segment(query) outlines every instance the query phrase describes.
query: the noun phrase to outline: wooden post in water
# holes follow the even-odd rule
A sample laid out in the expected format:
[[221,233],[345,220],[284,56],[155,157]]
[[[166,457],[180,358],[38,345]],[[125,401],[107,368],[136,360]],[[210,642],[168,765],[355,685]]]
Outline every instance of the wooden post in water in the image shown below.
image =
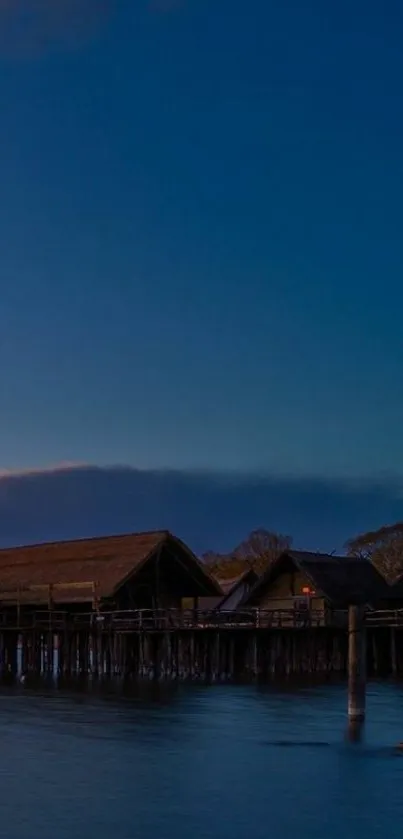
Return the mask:
[[391,627],[390,631],[391,649],[391,660],[392,670],[394,677],[397,673],[398,668],[397,659],[396,633],[395,627]]
[[348,618],[348,717],[351,722],[359,722],[365,720],[366,686],[366,649],[365,626],[365,607],[355,605],[349,607]]

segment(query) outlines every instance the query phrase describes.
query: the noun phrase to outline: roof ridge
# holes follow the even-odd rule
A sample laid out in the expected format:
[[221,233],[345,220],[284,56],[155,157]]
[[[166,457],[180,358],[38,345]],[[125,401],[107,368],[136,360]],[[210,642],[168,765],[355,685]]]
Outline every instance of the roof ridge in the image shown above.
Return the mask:
[[360,561],[363,559],[361,557],[351,556],[347,554],[341,554],[334,552],[317,551],[303,550],[295,550],[291,549],[283,552],[283,554],[288,555],[299,557],[309,556],[313,558],[318,557],[326,557],[329,559],[334,559],[335,561],[342,560],[350,560],[348,561],[355,560]]
[[68,590],[72,602],[79,602],[74,594],[78,583],[90,581],[97,583],[97,597],[110,597],[138,573],[145,563],[162,549],[174,564],[178,562],[192,582],[190,588],[206,593],[222,594],[219,584],[213,579],[188,546],[168,530],[158,530],[139,533],[120,534],[113,536],[45,543],[0,550],[0,601],[2,597],[1,592],[13,592],[16,598],[20,587],[28,585],[45,587],[59,583],[64,585],[65,595]]
[[22,550],[27,551],[35,549],[55,546],[59,546],[71,544],[80,544],[84,543],[116,539],[150,536],[168,537],[173,535],[168,529],[157,530],[137,531],[127,533],[115,533],[113,534],[66,539],[32,543],[24,543],[0,547],[0,557],[2,553]]

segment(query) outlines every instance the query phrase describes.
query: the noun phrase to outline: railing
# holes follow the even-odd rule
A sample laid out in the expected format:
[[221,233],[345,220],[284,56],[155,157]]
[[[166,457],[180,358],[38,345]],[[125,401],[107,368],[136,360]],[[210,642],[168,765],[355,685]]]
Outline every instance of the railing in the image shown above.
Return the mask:
[[379,610],[375,611],[368,611],[366,617],[366,622],[367,626],[386,627],[403,627],[403,610]]
[[291,628],[300,629],[328,624],[329,615],[323,611],[306,611],[300,612],[294,609],[222,611],[203,610],[158,609],[143,609],[137,610],[73,613],[75,612],[41,610],[31,611],[21,611],[19,615],[8,611],[0,612],[0,629],[29,629],[43,631],[74,631],[87,630],[107,632],[162,631],[194,629],[194,630],[213,629]]
[[96,626],[105,631],[126,631],[192,629],[224,629],[279,628],[284,627],[301,628],[324,625],[326,618],[324,611],[300,614],[294,610],[256,610],[222,611],[204,610],[200,611],[174,609],[144,610],[108,612],[86,615],[77,615],[72,619],[77,627],[87,621],[87,625]]
[[0,606],[0,631],[3,629],[36,629],[45,631],[48,630],[59,630],[66,629],[71,622],[71,616],[67,612],[48,610],[25,611],[21,610],[2,610]]
[[[107,633],[156,631],[227,629],[290,629],[301,630],[320,627],[347,628],[348,618],[346,610],[336,610],[258,609],[227,611],[166,609],[148,609],[112,611],[71,612],[51,610],[13,611],[0,609],[0,630],[33,630],[41,632],[63,632],[86,631]],[[366,622],[368,627],[403,627],[403,610],[367,611]]]

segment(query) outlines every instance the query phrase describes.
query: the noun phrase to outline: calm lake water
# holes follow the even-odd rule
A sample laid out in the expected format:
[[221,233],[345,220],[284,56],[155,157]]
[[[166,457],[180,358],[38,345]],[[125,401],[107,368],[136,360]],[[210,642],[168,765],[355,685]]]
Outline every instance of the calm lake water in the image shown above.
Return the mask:
[[403,819],[403,757],[393,753],[393,746],[403,738],[403,686],[390,684],[370,686],[365,737],[359,745],[346,742],[346,691],[344,686],[306,688],[292,691],[243,687],[181,688],[167,695],[119,700],[57,694],[0,693],[0,772],[0,836],[6,839],[133,839],[226,839],[291,839],[354,839],[361,833],[367,839],[401,839]]

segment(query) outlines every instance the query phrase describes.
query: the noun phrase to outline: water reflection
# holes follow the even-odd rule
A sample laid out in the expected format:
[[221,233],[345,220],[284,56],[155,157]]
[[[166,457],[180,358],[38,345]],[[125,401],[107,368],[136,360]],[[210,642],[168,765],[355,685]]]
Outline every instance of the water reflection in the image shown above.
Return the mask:
[[349,720],[348,722],[346,734],[346,740],[351,743],[361,743],[363,739],[364,735],[364,722],[359,720]]
[[353,839],[361,830],[368,839],[401,837],[403,798],[400,793],[403,776],[403,754],[395,748],[402,738],[403,689],[395,685],[372,685],[369,690],[366,728],[346,727],[346,691],[343,685],[302,688],[296,691],[224,686],[212,688],[147,684],[135,695],[95,694],[52,691],[36,693],[24,688],[0,693],[0,771],[2,792],[0,798],[0,835],[7,839],[55,839],[89,839],[96,838],[187,839],[246,839],[251,833],[255,839],[286,839],[297,832],[301,839]]

